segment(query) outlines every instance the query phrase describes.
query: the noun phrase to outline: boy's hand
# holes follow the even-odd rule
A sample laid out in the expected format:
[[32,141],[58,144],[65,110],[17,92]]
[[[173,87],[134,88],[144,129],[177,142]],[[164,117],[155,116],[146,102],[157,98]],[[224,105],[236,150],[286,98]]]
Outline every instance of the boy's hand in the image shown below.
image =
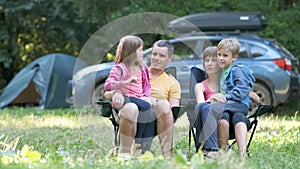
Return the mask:
[[259,102],[261,101],[259,96],[254,92],[251,91],[249,94],[249,96],[253,102],[257,103],[261,103]]

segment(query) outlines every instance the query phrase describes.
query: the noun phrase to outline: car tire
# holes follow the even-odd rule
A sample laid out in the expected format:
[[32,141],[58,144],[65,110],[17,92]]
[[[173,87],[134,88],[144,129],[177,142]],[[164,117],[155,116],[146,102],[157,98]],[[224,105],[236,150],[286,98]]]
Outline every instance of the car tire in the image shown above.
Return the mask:
[[91,104],[93,104],[102,99],[104,99],[104,83],[100,83],[99,85],[95,86],[95,89],[92,93],[90,100]]
[[[260,83],[255,83],[253,89],[253,90],[260,98],[260,104],[265,105],[272,105],[272,96],[270,92],[266,86]],[[257,103],[253,103],[253,101],[250,105],[249,110],[249,115],[250,115],[254,114],[257,109],[259,105]]]
[[104,94],[104,83],[100,83],[99,85],[95,86],[94,90],[95,89],[96,90],[91,91],[91,96],[89,102],[90,100],[90,104],[95,112],[96,113],[101,114],[101,109],[97,103],[97,101],[98,101],[104,98],[103,96]]
[[268,105],[272,105],[272,96],[270,92],[266,86],[265,88],[265,85],[259,83],[255,83],[253,89],[254,92],[260,97],[261,103],[262,104]]

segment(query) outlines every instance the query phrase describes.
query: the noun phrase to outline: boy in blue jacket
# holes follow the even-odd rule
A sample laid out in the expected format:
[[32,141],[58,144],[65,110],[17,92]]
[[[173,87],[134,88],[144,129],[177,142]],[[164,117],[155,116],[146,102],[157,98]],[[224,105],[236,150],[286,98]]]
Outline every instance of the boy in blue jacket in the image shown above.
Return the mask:
[[226,96],[226,100],[224,110],[220,121],[218,125],[218,140],[219,148],[225,150],[228,143],[229,137],[229,130],[230,126],[234,126],[234,130],[237,143],[240,154],[243,159],[246,155],[247,133],[247,126],[246,124],[250,101],[249,94],[253,87],[255,79],[248,68],[242,65],[234,65],[234,63],[238,57],[240,46],[239,42],[234,38],[229,38],[221,40],[217,46],[218,54],[218,63],[221,68],[223,68],[220,79],[220,91]]

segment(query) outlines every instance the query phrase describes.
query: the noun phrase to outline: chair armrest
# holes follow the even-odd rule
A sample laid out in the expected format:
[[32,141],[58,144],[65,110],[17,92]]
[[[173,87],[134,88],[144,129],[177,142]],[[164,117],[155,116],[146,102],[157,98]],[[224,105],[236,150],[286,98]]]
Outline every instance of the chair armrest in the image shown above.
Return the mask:
[[99,100],[101,101],[97,101],[96,104],[99,107],[96,107],[96,110],[101,116],[106,117],[111,117],[112,113],[112,106],[110,101],[104,100]]
[[175,121],[180,117],[186,112],[187,108],[186,106],[174,106],[176,107],[172,107],[172,111],[173,115]]
[[269,105],[259,105],[256,111],[253,115],[249,116],[248,118],[258,117],[268,112],[270,112],[273,108],[273,106]]

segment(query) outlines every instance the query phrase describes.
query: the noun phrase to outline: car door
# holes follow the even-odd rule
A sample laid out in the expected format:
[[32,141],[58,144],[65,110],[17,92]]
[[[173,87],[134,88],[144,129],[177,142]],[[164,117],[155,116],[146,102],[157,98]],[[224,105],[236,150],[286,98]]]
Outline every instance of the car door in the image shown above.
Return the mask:
[[189,98],[190,98],[189,93],[190,77],[190,73],[191,67],[196,66],[202,65],[202,61],[199,54],[198,50],[200,41],[196,39],[188,39],[182,40],[175,40],[171,42],[174,46],[174,57],[173,61],[168,64],[167,67],[176,67],[177,77],[176,77],[180,84],[181,88],[181,100],[182,104],[183,104],[187,103]]
[[235,64],[241,64],[245,65],[250,68],[252,63],[252,58],[250,54],[249,53],[249,49],[248,44],[242,41],[238,41],[240,42],[240,48],[238,56],[238,58],[235,62]]

